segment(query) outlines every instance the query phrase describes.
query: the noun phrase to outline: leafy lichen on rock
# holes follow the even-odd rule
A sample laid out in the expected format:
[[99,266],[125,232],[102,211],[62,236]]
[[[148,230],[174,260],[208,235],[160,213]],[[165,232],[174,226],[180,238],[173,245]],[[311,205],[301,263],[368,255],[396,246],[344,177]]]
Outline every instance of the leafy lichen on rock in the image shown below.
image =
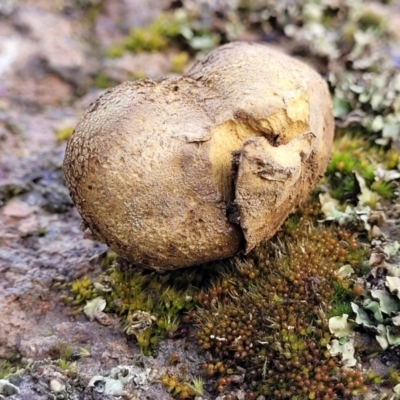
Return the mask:
[[107,243],[113,250],[137,264],[158,269],[173,269],[231,256],[243,250],[247,253],[262,240],[272,236],[287,216],[307,195],[324,171],[328,161],[333,134],[333,120],[329,92],[323,79],[305,64],[260,44],[232,43],[214,50],[204,60],[197,62],[186,75],[178,79],[166,79],[156,83],[152,81],[127,82],[106,93],[89,108],[77,127],[68,145],[64,165],[67,183],[74,201],[84,221],[98,239]]

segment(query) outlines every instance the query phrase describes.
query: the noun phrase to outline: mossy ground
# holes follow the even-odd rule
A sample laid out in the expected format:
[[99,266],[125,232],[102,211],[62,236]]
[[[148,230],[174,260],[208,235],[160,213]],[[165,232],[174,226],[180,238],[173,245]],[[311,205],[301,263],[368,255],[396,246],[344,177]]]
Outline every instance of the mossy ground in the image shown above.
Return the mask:
[[[343,204],[357,203],[360,192],[356,174],[362,175],[371,191],[376,190],[379,179],[375,173],[378,165],[388,172],[398,167],[399,151],[375,146],[356,134],[349,133],[337,135],[332,158],[321,184],[295,214],[291,215],[273,238],[259,246],[247,256],[161,274],[136,268],[110,252],[103,261],[103,273],[94,279],[86,277],[71,284],[73,295],[68,301],[80,306],[99,295],[106,300],[106,311],[118,314],[125,322],[125,331],[135,337],[142,352],[148,356],[155,350],[160,339],[186,336],[195,338],[199,351],[208,354],[209,362],[199,366],[198,375],[214,393],[233,399],[239,386],[246,391],[248,400],[262,395],[269,399],[332,399],[351,398],[368,392],[368,385],[376,382],[377,377],[366,376],[359,362],[354,368],[344,367],[340,356],[332,356],[328,347],[333,337],[328,325],[328,318],[345,314],[355,317],[350,304],[362,293],[355,279],[369,272],[368,260],[370,253],[367,235],[355,225],[347,229],[339,227],[336,223],[320,222],[323,218],[318,197],[319,189],[327,190]],[[167,390],[177,398],[194,398],[199,392],[193,383],[179,377],[166,375],[160,378]],[[397,195],[392,184],[389,197],[379,193],[381,200],[389,202]],[[353,273],[344,278],[338,271],[345,265],[351,266]],[[138,326],[138,313],[147,314],[147,323]],[[349,192],[344,191],[340,181],[351,181]],[[389,377],[380,377],[380,382],[389,383]],[[243,377],[238,385],[236,376]]]
[[[360,270],[366,255],[350,232],[335,227],[318,224],[316,220],[320,213],[315,199],[288,220],[274,239],[262,244],[247,257],[164,274],[137,270],[121,261],[117,262],[113,255],[103,261],[105,273],[93,281],[86,277],[72,284],[76,304],[82,304],[88,299],[101,295],[107,300],[107,311],[119,314],[129,325],[135,312],[144,311],[155,317],[152,324],[135,335],[144,354],[150,354],[160,338],[179,336],[183,330],[189,330],[196,335],[199,351],[210,352],[213,361],[201,367],[198,373],[215,382],[215,391],[232,397],[236,386],[229,378],[244,370],[243,387],[247,388],[249,398],[261,394],[270,398],[291,398],[295,399],[348,397],[366,390],[363,373],[357,370],[344,372],[339,358],[331,357],[327,347],[331,337],[328,327],[328,316],[340,313],[348,301],[354,298],[353,284],[335,274],[343,264],[350,264],[356,271]],[[174,377],[165,378],[165,385],[179,397],[193,395],[187,382],[180,382]]]
[[[229,377],[230,373],[236,375],[238,366],[244,368],[249,397],[263,395],[269,398],[290,398],[294,399],[346,397],[367,390],[363,385],[363,373],[355,370],[348,376],[343,374],[340,360],[331,356],[326,347],[330,340],[327,315],[341,305],[343,298],[354,298],[352,285],[335,273],[341,266],[349,263],[357,269],[365,258],[354,237],[348,232],[330,227],[315,225],[314,218],[315,204],[299,212],[297,224],[290,220],[274,239],[261,245],[244,260],[238,261],[236,267],[225,273],[218,287],[198,294],[199,307],[191,315],[196,326],[199,347],[212,353],[217,360],[223,363],[223,372],[214,368],[214,363],[203,366],[203,370],[206,375]],[[229,393],[230,386],[218,385],[218,391]]]

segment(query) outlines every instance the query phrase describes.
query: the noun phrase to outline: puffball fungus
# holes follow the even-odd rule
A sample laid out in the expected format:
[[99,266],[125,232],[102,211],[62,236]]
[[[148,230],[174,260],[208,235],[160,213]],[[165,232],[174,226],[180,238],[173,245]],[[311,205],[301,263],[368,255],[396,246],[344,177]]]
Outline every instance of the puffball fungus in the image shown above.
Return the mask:
[[263,45],[238,42],[219,47],[193,66],[185,76],[157,81],[147,80],[126,82],[105,93],[90,106],[78,124],[68,144],[64,162],[65,177],[73,200],[86,225],[97,239],[103,242],[120,255],[138,265],[163,270],[180,268],[232,256],[240,252],[247,253],[263,240],[270,238],[278,229],[288,215],[302,202],[324,172],[329,158],[333,136],[333,120],[330,96],[326,83],[315,71],[298,60]]

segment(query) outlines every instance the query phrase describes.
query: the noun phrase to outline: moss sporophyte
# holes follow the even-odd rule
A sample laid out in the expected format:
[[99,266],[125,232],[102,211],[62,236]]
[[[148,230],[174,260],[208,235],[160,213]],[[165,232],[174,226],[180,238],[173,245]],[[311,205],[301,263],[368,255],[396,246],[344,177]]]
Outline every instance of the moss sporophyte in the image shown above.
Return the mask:
[[[344,298],[354,298],[353,289],[350,284],[335,273],[344,264],[350,263],[357,270],[365,255],[360,252],[356,240],[347,231],[323,226],[315,226],[310,217],[310,210],[305,209],[296,223],[288,221],[275,239],[259,246],[243,261],[239,261],[223,274],[219,283],[211,289],[201,291],[197,296],[199,307],[190,313],[197,330],[198,346],[204,350],[212,353],[216,362],[208,363],[203,366],[203,374],[216,378],[238,374],[237,368],[244,368],[245,379],[251,392],[268,398],[321,399],[348,397],[367,390],[363,383],[363,373],[355,369],[350,370],[342,368],[340,357],[332,357],[327,347],[331,337],[327,316],[338,308]],[[222,392],[228,393],[233,384],[228,383]]]
[[[249,397],[263,395],[267,398],[320,399],[349,398],[353,395],[366,391],[363,373],[356,368],[343,368],[340,356],[332,357],[327,347],[331,339],[327,317],[340,313],[343,302],[348,302],[355,297],[352,282],[336,273],[346,263],[359,272],[366,253],[360,250],[355,237],[345,230],[314,223],[319,207],[314,203],[304,208],[288,220],[273,239],[260,245],[245,258],[210,264],[206,266],[161,274],[136,269],[123,263],[105,261],[105,271],[90,286],[86,277],[81,284],[74,282],[73,288],[83,305],[89,290],[94,298],[101,293],[107,304],[105,311],[117,313],[126,320],[126,332],[134,335],[144,354],[150,354],[161,338],[172,337],[185,325],[196,334],[199,351],[212,353],[212,361],[202,365],[199,371],[205,381],[214,382],[213,391],[233,397],[237,386],[235,376],[243,375],[242,383]],[[189,398],[195,396],[194,384],[176,377],[164,376],[163,383],[173,395],[179,398]]]

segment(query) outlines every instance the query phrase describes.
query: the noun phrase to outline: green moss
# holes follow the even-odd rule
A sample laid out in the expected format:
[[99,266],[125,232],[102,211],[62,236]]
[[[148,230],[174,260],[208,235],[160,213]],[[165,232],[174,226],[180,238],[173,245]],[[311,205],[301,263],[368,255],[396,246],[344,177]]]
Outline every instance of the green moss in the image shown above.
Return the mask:
[[382,30],[385,29],[385,28],[387,24],[385,19],[371,10],[364,10],[358,19],[357,23],[361,29],[366,30],[370,28]]
[[342,38],[343,42],[347,45],[353,46],[355,44],[355,40],[354,38],[357,31],[357,26],[355,22],[353,21],[347,21],[344,25],[342,29]]
[[5,359],[4,360],[0,360],[0,379],[3,379],[8,377],[16,373],[23,366],[21,360],[21,355],[18,353],[14,353],[9,356]]
[[39,227],[37,230],[37,235],[40,237],[44,237],[47,233],[47,227]]
[[398,149],[391,149],[387,151],[385,156],[384,157],[383,164],[385,168],[389,170],[393,169],[397,169],[399,164],[399,158],[400,154]]
[[68,378],[75,378],[77,375],[78,370],[77,363],[75,362],[70,362],[66,360],[62,359],[58,359],[60,360],[55,361],[55,363],[63,372]]
[[73,0],[74,6],[77,10],[79,10],[83,12],[86,20],[91,24],[93,24],[96,20],[98,16],[101,12],[102,11],[104,6],[105,0]]
[[327,315],[328,318],[336,316],[342,316],[343,314],[352,315],[353,313],[350,302],[354,300],[355,296],[354,291],[348,286],[350,285],[346,282],[337,281],[334,285],[334,292],[332,296],[330,301],[331,309]]
[[[125,331],[135,337],[144,355],[150,355],[160,339],[165,337],[174,338],[182,324],[194,323],[199,348],[212,353],[213,361],[203,365],[201,371],[205,379],[210,379],[216,392],[228,395],[232,388],[229,375],[245,372],[244,384],[249,388],[248,393],[273,398],[321,398],[332,393],[337,396],[349,397],[349,393],[363,390],[363,374],[343,375],[339,359],[331,357],[326,347],[331,338],[328,327],[328,316],[349,311],[349,303],[353,298],[352,284],[334,273],[342,266],[349,263],[357,272],[365,258],[365,252],[359,249],[356,239],[347,231],[314,224],[319,215],[319,206],[315,202],[303,207],[301,211],[290,217],[273,240],[264,243],[240,261],[216,263],[161,274],[149,271],[144,271],[115,258],[115,253],[111,253],[103,259],[103,273],[93,281],[86,277],[72,284],[76,304],[80,305],[90,298],[101,295],[107,302],[106,311],[118,314],[125,320]],[[194,396],[194,384],[188,383],[185,377],[164,376],[163,383],[175,398],[189,398]],[[346,385],[355,380],[359,381],[358,386]]]
[[144,51],[159,51],[164,50],[167,46],[168,42],[166,38],[160,33],[156,31],[152,31],[145,28],[137,28],[132,30],[130,34],[125,43],[126,49],[132,52],[136,53]]
[[78,305],[83,303],[95,297],[94,294],[94,288],[92,284],[92,282],[90,278],[86,276],[84,276],[84,277],[78,280],[74,281],[71,285],[71,289],[74,295],[74,304]]
[[138,53],[144,51],[151,52],[164,50],[168,47],[170,40],[177,37],[180,32],[180,21],[172,15],[162,14],[151,24],[145,27],[136,28],[132,29],[124,44],[124,47],[131,52]]
[[165,375],[161,377],[161,382],[162,384],[174,398],[183,399],[193,398],[196,396],[202,396],[204,393],[203,382],[201,378],[194,377],[190,383],[186,381],[185,377],[181,377],[176,375],[171,376],[169,375]]
[[342,202],[349,201],[353,203],[357,203],[357,196],[359,193],[359,187],[356,178],[353,174],[340,174],[329,177],[331,187],[330,192],[333,198],[338,200]]
[[105,56],[111,58],[118,58],[122,56],[123,55],[125,51],[125,47],[123,45],[119,44],[118,45],[114,45],[112,46],[106,51]]
[[101,267],[103,271],[106,271],[114,265],[118,256],[116,253],[110,250],[109,250],[104,254],[104,258],[103,258],[101,263]]
[[189,54],[186,52],[181,52],[179,53],[174,55],[171,59],[171,72],[178,73],[182,73],[189,60]]
[[378,181],[374,181],[371,186],[371,190],[372,190],[379,194],[382,198],[389,199],[394,199],[396,196],[395,192],[396,186],[394,186],[387,182]]
[[356,159],[351,151],[343,153],[344,152],[335,152],[332,156],[331,160],[328,165],[327,169],[327,173],[330,174],[337,172],[348,173],[346,174],[352,173],[356,165]]
[[0,379],[6,378],[9,374],[13,372],[13,367],[11,363],[9,361],[5,360],[5,361],[0,362]]
[[62,359],[58,360],[58,365],[61,369],[65,371],[66,370],[68,369],[69,365],[69,363],[65,360]]
[[[354,389],[361,390],[362,383],[356,388],[348,384],[353,378],[343,376],[339,360],[330,356],[325,347],[330,338],[327,315],[339,307],[340,302],[348,302],[352,297],[352,290],[334,272],[345,263],[361,263],[356,253],[357,243],[348,232],[314,225],[312,221],[319,208],[314,204],[298,215],[297,229],[292,220],[286,223],[276,238],[261,245],[244,260],[227,270],[222,279],[211,289],[203,291],[197,295],[198,308],[191,313],[192,320],[198,327],[197,337],[199,347],[212,353],[214,361],[202,367],[204,375],[216,379],[237,373],[239,368],[244,368],[246,382],[255,396],[262,395],[273,399],[288,398],[297,399],[320,398],[331,395],[348,397]],[[230,384],[227,383],[218,389],[226,394],[230,394]]]
[[213,266],[207,266],[162,274],[150,271],[138,270],[132,265],[117,261],[114,253],[110,252],[104,259],[102,265],[103,273],[94,280],[85,277],[72,283],[71,290],[74,296],[72,303],[79,306],[100,295],[106,300],[106,312],[112,312],[121,316],[125,321],[125,331],[135,336],[143,354],[150,354],[152,350],[157,344],[160,338],[173,337],[182,323],[182,316],[194,306],[194,299],[197,285],[201,286],[203,281],[213,276]]
[[393,148],[389,151],[381,147],[378,147],[358,135],[354,136],[347,134],[342,135],[339,131],[338,137],[334,143],[333,154],[326,171],[326,181],[329,187],[331,196],[342,202],[350,202],[357,205],[360,189],[356,174],[362,177],[365,181],[368,188],[378,194],[384,199],[391,199],[395,198],[395,186],[383,180],[376,172],[379,164],[387,171],[394,169],[397,171],[397,166],[399,158],[399,152]]
[[[211,19],[205,18],[202,14],[198,14],[184,10],[176,10],[176,12],[167,12],[163,13],[153,22],[145,26],[132,29],[126,38],[119,45],[114,45],[107,50],[106,56],[111,57],[118,57],[122,55],[125,50],[135,53],[146,52],[160,52],[168,50],[172,48],[181,50],[181,52],[172,57],[172,72],[181,73],[188,60],[190,54],[194,54],[200,51],[209,50],[223,41],[218,28],[214,28],[210,23]],[[235,28],[231,25],[230,34],[226,32],[231,37]]]
[[138,80],[142,79],[146,77],[146,73],[145,72],[141,70],[138,70],[134,72],[131,76],[132,79],[134,80]]
[[106,89],[112,86],[112,82],[109,78],[108,76],[103,73],[99,73],[95,78],[95,84],[98,88],[102,89]]
[[387,384],[392,387],[397,385],[400,384],[400,370],[392,368],[390,368],[385,378],[386,378]]
[[54,360],[58,360],[58,359],[62,360],[66,362],[70,360],[74,352],[74,347],[71,345],[63,341],[58,341],[51,346],[48,351],[49,356]]
[[55,134],[57,141],[61,142],[64,141],[68,140],[71,136],[74,130],[75,129],[71,126],[65,126],[67,127],[63,127],[55,129]]

